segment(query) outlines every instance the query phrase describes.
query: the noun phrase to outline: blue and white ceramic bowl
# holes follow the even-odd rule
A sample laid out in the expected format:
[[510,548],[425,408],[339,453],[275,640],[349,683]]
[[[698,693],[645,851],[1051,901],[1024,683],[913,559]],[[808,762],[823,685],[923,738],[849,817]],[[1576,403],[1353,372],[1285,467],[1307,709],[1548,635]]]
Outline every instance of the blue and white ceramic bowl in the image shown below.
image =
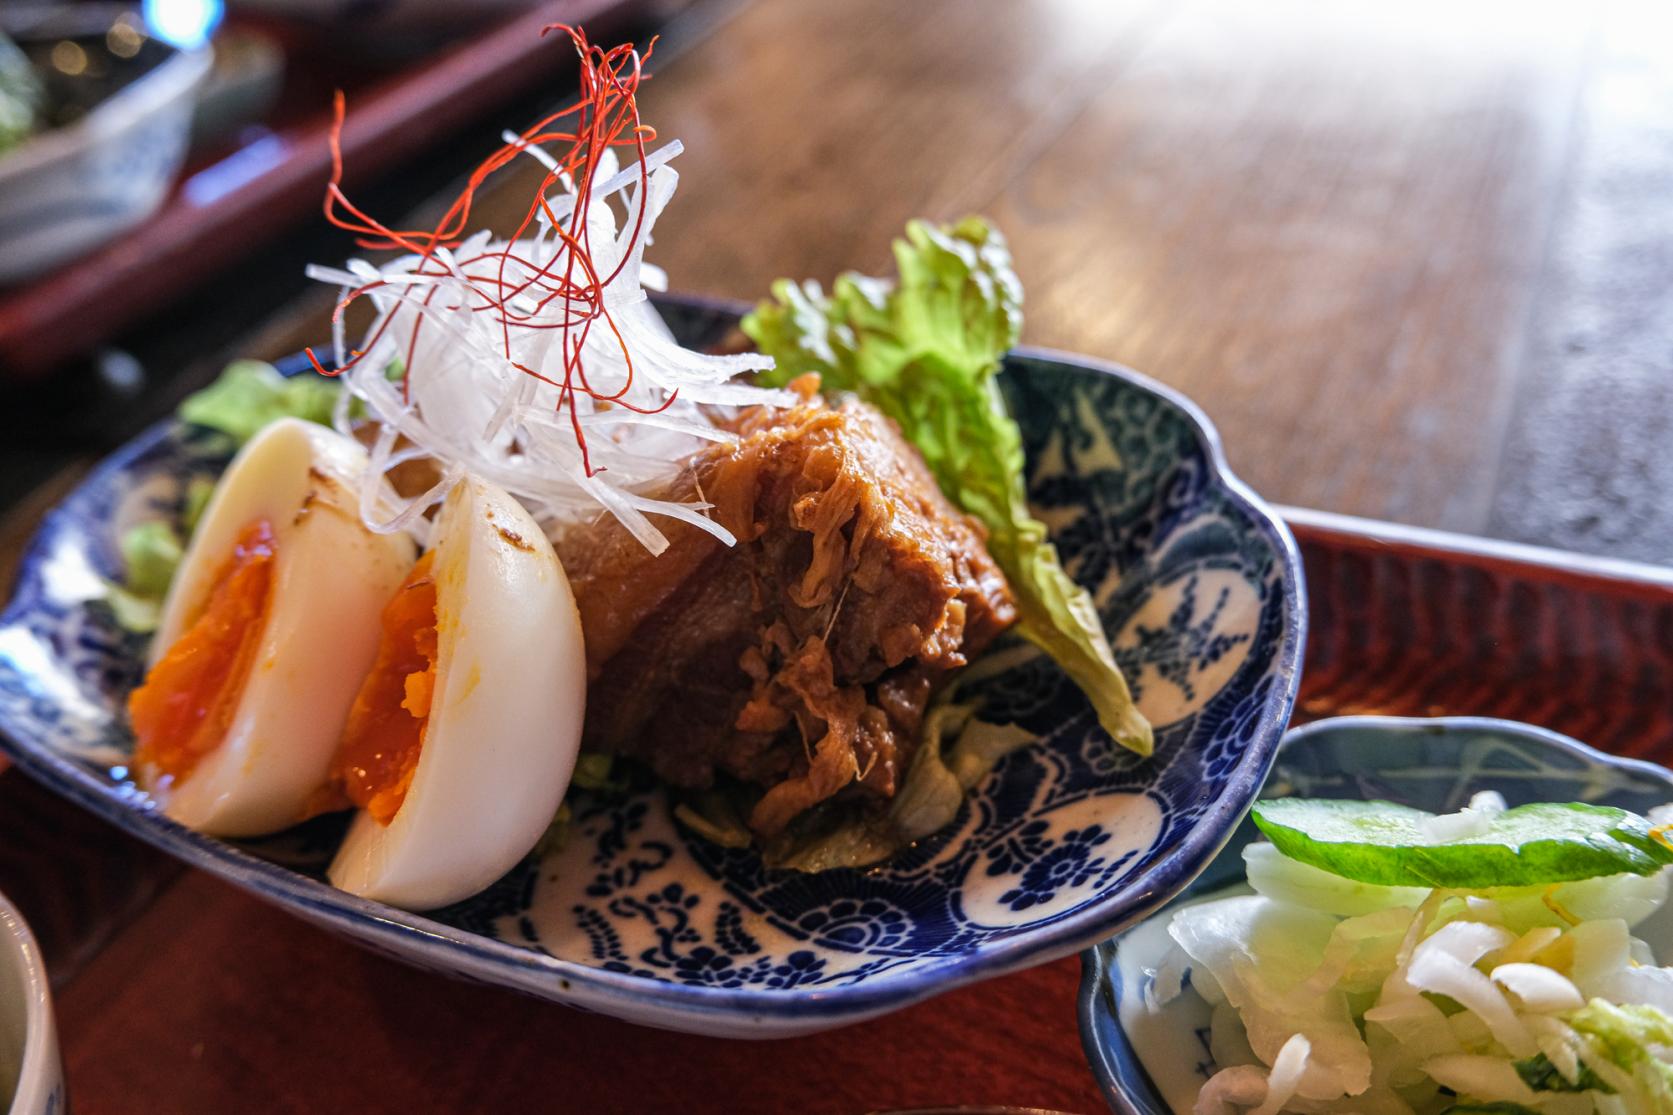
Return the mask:
[[[1409,719],[1385,717],[1347,717],[1318,721],[1286,735],[1263,797],[1300,796],[1331,799],[1386,799],[1441,813],[1461,809],[1475,791],[1498,790],[1511,805],[1542,801],[1579,801],[1617,805],[1640,813],[1673,800],[1673,772],[1649,763],[1607,755],[1552,731],[1510,721],[1480,718]],[[1084,954],[1079,1023],[1087,1057],[1113,1110],[1124,1115],[1171,1115],[1190,1111],[1198,1089],[1218,1068],[1208,1048],[1209,1008],[1192,992],[1152,1014],[1143,1001],[1145,982],[1169,948],[1165,924],[1172,908],[1245,880],[1241,850],[1259,835],[1252,822],[1246,820],[1210,867],[1166,907],[1147,920]],[[1673,910],[1670,906],[1633,930],[1662,956],[1673,956]]]
[[[185,158],[197,91],[211,69],[212,55],[208,48],[174,52],[150,71],[101,102],[79,121],[32,137],[0,157],[0,284],[30,279],[102,245],[150,216],[162,204]],[[0,14],[0,28],[16,36],[52,40],[52,36],[100,35],[129,9],[119,4],[63,5],[20,4]]]
[[[8,750],[29,773],[118,825],[301,916],[421,966],[495,983],[646,1024],[733,1036],[782,1036],[860,1021],[959,985],[1075,952],[1157,907],[1207,864],[1255,798],[1295,699],[1303,634],[1303,590],[1294,542],[1281,522],[1227,471],[1212,429],[1190,403],[1133,373],[1041,353],[1011,356],[1004,381],[1027,442],[1032,503],[1050,524],[1070,571],[1094,590],[1123,667],[1157,732],[1157,755],[1146,761],[1112,746],[1074,685],[1020,642],[995,650],[1004,666],[981,692],[983,720],[1038,741],[1009,755],[971,797],[952,826],[883,866],[811,876],[765,871],[754,854],[714,847],[676,827],[659,793],[612,805],[582,803],[566,847],[520,866],[477,898],[424,917],[355,899],[321,881],[341,826],[326,818],[273,840],[232,843],[206,838],[172,823],[127,778],[123,697],[139,676],[142,647],[116,630],[92,599],[117,571],[116,538],[139,519],[178,514],[186,479],[221,467],[186,430],[165,423],[118,452],[51,514],[26,559],[14,601],[0,619],[0,733]],[[700,345],[736,320],[730,311],[665,301],[664,314],[685,342]]]

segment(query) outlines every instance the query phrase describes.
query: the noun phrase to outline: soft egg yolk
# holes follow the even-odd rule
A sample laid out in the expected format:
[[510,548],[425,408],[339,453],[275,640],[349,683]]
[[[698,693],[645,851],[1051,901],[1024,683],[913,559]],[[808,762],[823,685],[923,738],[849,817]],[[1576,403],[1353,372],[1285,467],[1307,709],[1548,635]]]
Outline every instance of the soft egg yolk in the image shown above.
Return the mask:
[[128,709],[136,742],[135,761],[177,781],[187,777],[201,759],[222,744],[235,714],[260,642],[271,598],[276,546],[270,523],[260,519],[246,526],[238,535],[229,558],[218,571],[208,598],[197,618],[149,672],[143,684],[129,696]]
[[438,650],[436,585],[431,573],[433,551],[421,557],[381,614],[382,633],[377,658],[354,702],[332,770],[332,781],[340,787],[350,803],[363,809],[379,823],[388,825],[401,807],[417,766],[435,685],[435,667]]

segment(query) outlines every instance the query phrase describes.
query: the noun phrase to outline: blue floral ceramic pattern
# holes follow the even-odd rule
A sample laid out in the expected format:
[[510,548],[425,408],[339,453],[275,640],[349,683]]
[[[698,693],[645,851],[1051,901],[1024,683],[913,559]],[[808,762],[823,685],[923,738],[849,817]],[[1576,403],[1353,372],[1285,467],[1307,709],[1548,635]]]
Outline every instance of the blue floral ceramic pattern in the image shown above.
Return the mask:
[[[959,984],[1069,953],[1139,917],[1186,883],[1212,856],[1255,796],[1296,695],[1304,600],[1294,544],[1280,522],[1227,472],[1208,424],[1186,401],[1130,373],[1025,351],[1010,357],[1004,382],[1027,444],[1031,501],[1052,528],[1069,571],[1094,591],[1120,660],[1157,732],[1157,755],[1145,760],[1113,747],[1074,685],[1020,641],[994,650],[974,730],[1029,742],[1002,761],[947,829],[880,867],[812,876],[765,870],[754,853],[712,846],[677,827],[660,793],[615,803],[581,800],[565,846],[521,865],[475,899],[423,916],[352,899],[319,881],[342,824],[326,818],[270,840],[230,843],[203,838],[164,819],[127,779],[122,698],[137,677],[142,646],[117,632],[93,598],[118,568],[114,541],[127,523],[177,514],[187,479],[221,467],[206,444],[171,424],[149,432],[108,461],[49,518],[26,561],[15,599],[0,623],[0,729],[19,765],[118,824],[303,916],[421,966],[500,984],[653,1025],[749,1036],[780,1036],[861,1020]],[[688,343],[701,343],[735,321],[726,310],[670,301],[663,311]]]
[[[1673,800],[1673,772],[1644,762],[1607,755],[1554,732],[1516,722],[1477,718],[1416,719],[1345,717],[1314,722],[1287,735],[1263,796],[1391,800],[1441,813],[1461,809],[1476,790],[1497,789],[1511,805],[1540,801],[1583,801],[1613,804],[1642,813]],[[1154,969],[1167,945],[1162,913],[1086,953],[1080,994],[1080,1026],[1087,1055],[1113,1110],[1123,1115],[1168,1115],[1189,1110],[1197,1088],[1219,1069],[1208,1046],[1208,1007],[1195,995],[1180,996],[1154,1016],[1142,1003],[1146,969]],[[1244,881],[1242,848],[1259,836],[1252,822],[1244,822],[1221,854],[1176,900],[1177,905]],[[1664,956],[1673,948],[1673,911],[1664,911],[1635,930]],[[1127,1021],[1141,1018],[1144,1032],[1128,1031]]]

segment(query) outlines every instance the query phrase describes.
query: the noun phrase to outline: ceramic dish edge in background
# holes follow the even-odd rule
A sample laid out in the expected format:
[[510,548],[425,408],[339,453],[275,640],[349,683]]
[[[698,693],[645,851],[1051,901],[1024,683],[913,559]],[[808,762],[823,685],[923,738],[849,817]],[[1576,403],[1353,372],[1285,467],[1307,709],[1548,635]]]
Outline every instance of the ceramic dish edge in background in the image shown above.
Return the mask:
[[[1284,796],[1295,776],[1305,786],[1318,779],[1330,783],[1323,793],[1309,796],[1356,798],[1378,796],[1436,811],[1460,809],[1476,789],[1500,789],[1512,805],[1539,800],[1617,801],[1640,811],[1673,798],[1673,772],[1653,763],[1606,754],[1558,732],[1518,722],[1486,717],[1436,717],[1343,716],[1316,721],[1289,731],[1280,745],[1268,788],[1281,792],[1262,796]],[[1145,925],[1141,922],[1084,952],[1078,1007],[1083,1050],[1111,1109],[1121,1115],[1173,1115],[1120,1022],[1120,996],[1125,989],[1118,965],[1122,942]],[[1244,879],[1240,850],[1259,836],[1252,822],[1245,821],[1213,864],[1167,905],[1191,901]],[[1413,747],[1464,748],[1463,764],[1414,766],[1409,763]],[[1188,1054],[1198,1075],[1213,1066],[1205,1047]],[[1542,790],[1518,795],[1516,783],[1545,779]],[[1410,770],[1403,794],[1382,782]],[[1427,797],[1414,789],[1445,785],[1443,794]],[[1670,910],[1657,913],[1657,923],[1666,936]],[[1353,752],[1353,767],[1342,764],[1338,749]],[[1510,765],[1480,766],[1483,761]]]
[[[1072,953],[1150,911],[1191,880],[1236,826],[1261,785],[1297,693],[1305,604],[1295,543],[1282,523],[1227,471],[1215,434],[1196,408],[1168,390],[1120,369],[1026,350],[1010,358],[1012,399],[1030,444],[1031,493],[1076,574],[1097,585],[1118,652],[1148,710],[1164,713],[1158,761],[1147,763],[1109,746],[1080,697],[1050,665],[1026,659],[987,683],[984,714],[1050,739],[1007,757],[947,830],[876,870],[805,876],[763,872],[754,855],[722,851],[676,831],[659,796],[579,813],[575,838],[556,861],[529,862],[473,900],[430,916],[402,913],[337,892],[319,880],[319,858],[334,837],[314,829],[243,846],[207,839],[162,817],[136,789],[75,753],[126,741],[115,706],[134,676],[136,651],[89,611],[83,598],[114,573],[114,533],[133,515],[154,515],[180,493],[186,468],[214,469],[185,455],[185,435],[165,424],[110,458],[48,519],[25,561],[17,596],[0,623],[0,721],[7,749],[32,776],[130,832],[310,920],[414,964],[654,1025],[735,1036],[780,1037],[860,1021],[963,984]],[[690,300],[661,301],[677,333],[693,345],[736,322],[731,308]],[[560,921],[564,957],[539,951]]]
[[[46,966],[34,936],[21,915],[6,897],[0,894],[0,945],[5,954],[0,961],[0,1041],[10,1042],[20,1035],[23,1043],[12,1065],[12,1050],[4,1052],[8,1063],[0,1068],[0,1108],[12,1115],[60,1115],[66,1110],[62,1069]],[[12,1080],[8,1079],[15,1070],[15,1088]],[[21,1035],[11,1032],[21,1027]],[[13,1010],[22,1017],[12,1017]]]
[[[213,52],[208,47],[175,51],[165,61],[96,105],[82,120],[32,136],[0,158],[0,283],[13,283],[35,277],[86,252],[145,219],[162,204],[185,158],[195,107],[195,93],[210,73]],[[117,4],[98,4],[72,10],[76,25],[107,26],[130,8]],[[31,10],[21,6],[0,20],[0,28]]]

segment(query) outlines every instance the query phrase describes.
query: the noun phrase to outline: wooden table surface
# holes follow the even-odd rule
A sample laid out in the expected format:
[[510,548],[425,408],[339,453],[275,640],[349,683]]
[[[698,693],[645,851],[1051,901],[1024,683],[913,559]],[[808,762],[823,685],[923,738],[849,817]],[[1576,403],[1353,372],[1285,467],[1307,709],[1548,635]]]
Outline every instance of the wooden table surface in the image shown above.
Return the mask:
[[[664,138],[683,138],[682,185],[650,252],[681,290],[753,299],[775,278],[886,268],[888,241],[910,217],[988,213],[1009,235],[1027,291],[1026,341],[1122,361],[1192,395],[1221,428],[1233,466],[1271,500],[1651,561],[1673,561],[1673,193],[1673,35],[1658,4],[1183,2],[1095,0],[710,0],[679,33],[694,39],[648,84],[641,105]],[[163,858],[61,804],[13,772],[0,777],[0,889],[12,891],[50,943],[71,1092],[78,1112],[547,1110],[832,1111],[950,1102],[1001,1102],[1092,1112],[1101,1106],[1075,1038],[1073,960],[955,993],[851,1033],[754,1046],[659,1034],[419,973],[357,950]],[[320,339],[327,296],[295,286],[232,340],[199,354],[144,402],[159,411],[232,352],[274,356]],[[39,515],[85,465],[85,446],[44,446],[58,473],[0,523],[0,584]],[[482,213],[503,221],[526,196],[527,178],[490,194]],[[194,329],[187,306],[151,332]]]

